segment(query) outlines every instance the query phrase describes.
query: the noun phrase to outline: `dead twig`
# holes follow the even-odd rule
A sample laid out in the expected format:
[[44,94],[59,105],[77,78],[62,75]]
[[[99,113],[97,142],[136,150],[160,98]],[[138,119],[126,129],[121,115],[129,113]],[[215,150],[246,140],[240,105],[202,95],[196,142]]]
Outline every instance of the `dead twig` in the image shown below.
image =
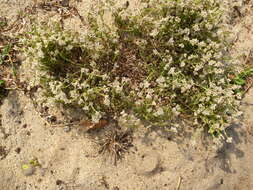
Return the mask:
[[243,95],[244,96],[253,85],[253,78],[250,82],[250,84],[248,84],[246,89],[244,90]]
[[99,142],[100,147],[99,154],[103,154],[107,153],[113,158],[115,167],[117,165],[117,161],[121,159],[123,156],[123,154],[127,152],[129,148],[133,146],[132,144],[133,138],[132,139],[132,134],[130,131],[124,132],[115,131],[107,135],[106,136],[106,137]]
[[250,56],[251,56],[252,50],[250,50],[246,57],[246,58],[243,63],[243,65],[246,65],[249,60]]
[[66,2],[67,3],[63,3],[64,1],[62,3],[60,2],[55,1],[51,2],[47,2],[39,3],[37,7],[38,8],[42,10],[49,11],[55,11],[60,14],[61,18],[61,22],[63,27],[63,20],[68,18],[74,16],[78,17],[83,25],[85,26],[85,22],[83,16],[81,16],[76,7],[72,6],[68,6],[70,5]]
[[182,178],[183,177],[179,176],[178,183],[176,190],[180,190],[181,182],[182,182]]

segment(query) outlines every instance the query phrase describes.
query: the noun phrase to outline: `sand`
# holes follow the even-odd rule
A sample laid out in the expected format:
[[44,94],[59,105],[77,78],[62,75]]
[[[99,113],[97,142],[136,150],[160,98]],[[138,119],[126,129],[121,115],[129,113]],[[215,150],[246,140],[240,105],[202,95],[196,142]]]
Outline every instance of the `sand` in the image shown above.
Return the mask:
[[[217,143],[199,131],[186,133],[181,136],[174,136],[156,128],[147,129],[141,126],[133,134],[133,146],[115,166],[109,156],[97,154],[99,150],[98,139],[75,127],[57,126],[51,126],[39,113],[28,96],[18,90],[11,91],[0,107],[1,120],[0,131],[0,190],[124,190],[249,190],[253,189],[253,116],[253,89],[250,88],[242,102],[242,109],[244,113],[244,118],[230,127],[227,132],[233,139],[232,143],[221,142]],[[233,48],[233,53],[240,51],[249,52],[253,47],[252,18],[253,14],[246,9],[252,10],[252,0],[243,9],[243,15],[236,17],[231,25],[231,29],[236,29],[237,40]],[[37,1],[25,0],[1,0],[0,5],[0,15],[7,17],[9,22],[14,23],[19,13],[25,10],[27,6],[32,7]],[[79,16],[74,15],[64,21],[65,27],[78,30],[85,26]],[[48,11],[38,10],[33,16],[42,19],[60,19],[59,12],[55,10]],[[40,166],[36,166],[29,176],[22,171],[22,164],[26,163],[35,158],[39,161]],[[70,5],[77,8],[80,15],[85,15],[90,2],[86,1],[80,2],[70,0]],[[23,26],[16,30],[24,30],[29,21],[23,18]],[[130,6],[136,6],[138,1],[130,1]],[[246,58],[241,58],[242,63]]]

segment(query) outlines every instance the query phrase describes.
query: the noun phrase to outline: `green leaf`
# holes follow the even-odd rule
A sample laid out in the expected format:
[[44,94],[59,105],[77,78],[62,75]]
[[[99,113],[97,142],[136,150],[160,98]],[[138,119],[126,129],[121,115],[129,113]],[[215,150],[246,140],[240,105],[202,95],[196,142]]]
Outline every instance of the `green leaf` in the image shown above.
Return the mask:
[[8,45],[4,47],[1,54],[0,55],[0,65],[4,63],[4,61],[5,57],[9,54],[11,47],[12,46]]
[[234,80],[235,84],[239,85],[243,85],[247,82],[243,79],[241,78],[237,78]]
[[0,80],[0,87],[5,85],[5,81],[4,80]]

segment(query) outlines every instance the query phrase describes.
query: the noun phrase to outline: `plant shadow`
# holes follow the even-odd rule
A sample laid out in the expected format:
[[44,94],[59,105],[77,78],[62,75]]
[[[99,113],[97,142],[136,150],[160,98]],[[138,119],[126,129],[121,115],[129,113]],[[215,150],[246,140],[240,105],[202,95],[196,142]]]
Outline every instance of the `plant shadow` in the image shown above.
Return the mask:
[[[227,142],[227,138],[223,133],[224,139],[214,139],[206,130],[198,130],[193,128],[189,129],[191,127],[186,128],[182,128],[176,133],[170,132],[164,128],[153,127],[149,128],[142,139],[142,143],[147,145],[151,145],[155,142],[157,138],[162,138],[169,141],[174,142],[178,145],[178,148],[183,155],[184,155],[185,159],[191,161],[198,160],[200,154],[204,157],[202,160],[205,166],[207,172],[213,172],[215,168],[219,168],[227,173],[236,173],[236,171],[231,163],[231,157],[241,158],[244,157],[244,153],[241,149],[240,145],[246,143],[244,139],[245,139],[246,131],[243,129],[242,124],[233,124],[227,128],[225,132],[228,137],[232,137],[232,143]],[[218,140],[218,143],[214,142]],[[150,136],[155,133],[155,135]],[[193,141],[195,142],[193,146]]]

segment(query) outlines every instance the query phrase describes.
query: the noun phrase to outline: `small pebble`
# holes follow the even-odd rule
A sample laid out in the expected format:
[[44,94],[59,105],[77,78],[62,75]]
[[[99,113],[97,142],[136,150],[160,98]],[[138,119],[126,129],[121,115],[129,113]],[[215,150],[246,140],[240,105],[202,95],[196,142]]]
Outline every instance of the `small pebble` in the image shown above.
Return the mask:
[[61,3],[62,6],[65,7],[69,7],[69,0],[62,0]]
[[47,121],[51,122],[52,123],[56,122],[57,120],[56,116],[50,115],[48,116],[47,117]]
[[28,163],[29,164],[26,163],[24,164],[22,164],[21,169],[22,167],[22,171],[25,176],[29,176],[33,175],[35,171],[35,167]]
[[21,148],[19,147],[15,149],[15,151],[18,155],[21,151]]
[[60,185],[64,183],[62,180],[56,180],[56,185]]
[[68,126],[66,126],[63,128],[65,132],[70,132],[71,128]]

